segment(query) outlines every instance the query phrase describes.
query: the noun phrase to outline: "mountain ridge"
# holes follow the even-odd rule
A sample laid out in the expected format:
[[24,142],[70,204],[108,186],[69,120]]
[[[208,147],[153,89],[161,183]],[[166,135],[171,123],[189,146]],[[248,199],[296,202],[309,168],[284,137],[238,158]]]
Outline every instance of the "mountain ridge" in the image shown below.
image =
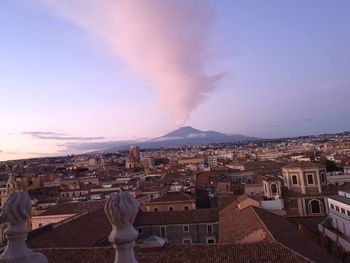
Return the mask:
[[177,147],[187,145],[209,144],[212,143],[224,143],[231,142],[250,141],[259,140],[259,138],[241,135],[239,134],[227,134],[211,130],[209,131],[202,131],[194,128],[190,126],[184,126],[165,134],[165,135],[151,139],[143,141],[128,141],[128,143],[122,142],[115,142],[115,146],[109,148],[104,150],[108,152],[112,152],[116,150],[125,150],[129,148],[132,144],[136,144],[141,148],[149,149],[150,148],[173,147]]

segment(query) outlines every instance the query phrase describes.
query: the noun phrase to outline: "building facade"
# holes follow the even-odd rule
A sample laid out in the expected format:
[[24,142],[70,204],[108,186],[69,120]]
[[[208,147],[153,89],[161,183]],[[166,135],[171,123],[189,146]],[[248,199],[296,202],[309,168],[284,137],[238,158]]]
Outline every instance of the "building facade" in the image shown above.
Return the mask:
[[283,167],[283,177],[284,181],[283,196],[287,216],[318,216],[327,214],[328,211],[325,198],[325,195],[322,190],[327,186],[326,171],[326,167],[318,163],[310,162],[295,162]]
[[199,210],[167,212],[150,212],[142,213],[140,212],[135,221],[134,225],[139,234],[138,238],[138,242],[142,242],[152,236],[158,236],[168,240],[169,242],[190,244],[194,243],[211,244],[217,243],[218,239],[218,209],[197,209]]
[[320,224],[318,226],[319,232],[320,230],[325,245],[330,251],[339,250],[341,247],[341,252],[349,261],[350,257],[349,253],[350,249],[350,191],[348,190],[346,191],[339,191],[338,195],[335,195],[327,197],[327,202],[329,209],[329,213],[325,220]]

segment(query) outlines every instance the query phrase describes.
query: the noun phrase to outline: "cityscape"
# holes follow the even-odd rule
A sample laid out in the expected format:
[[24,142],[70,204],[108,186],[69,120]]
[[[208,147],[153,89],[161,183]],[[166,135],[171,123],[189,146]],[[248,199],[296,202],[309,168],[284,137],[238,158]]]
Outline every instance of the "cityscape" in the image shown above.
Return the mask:
[[345,0],[334,2],[326,0],[297,1],[163,0],[39,0],[27,1],[15,0],[2,3],[0,10],[0,84],[2,123],[0,127],[0,263],[101,263],[192,263],[196,262],[211,263],[253,262],[266,263],[311,263],[350,262],[350,15],[350,3]]

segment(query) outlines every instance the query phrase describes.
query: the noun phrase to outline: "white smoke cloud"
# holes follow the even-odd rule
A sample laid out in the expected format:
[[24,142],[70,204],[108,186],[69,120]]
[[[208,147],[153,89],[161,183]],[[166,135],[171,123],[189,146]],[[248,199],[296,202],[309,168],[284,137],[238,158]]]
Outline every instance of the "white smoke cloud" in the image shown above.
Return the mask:
[[150,82],[156,93],[160,106],[170,114],[178,125],[182,125],[188,118],[190,113],[203,101],[208,93],[215,88],[222,75],[209,76],[206,72],[206,67],[212,58],[208,53],[208,32],[214,16],[211,0],[42,0],[52,8],[59,15],[73,22],[92,36],[105,43],[112,53],[127,62],[132,72],[144,78]]

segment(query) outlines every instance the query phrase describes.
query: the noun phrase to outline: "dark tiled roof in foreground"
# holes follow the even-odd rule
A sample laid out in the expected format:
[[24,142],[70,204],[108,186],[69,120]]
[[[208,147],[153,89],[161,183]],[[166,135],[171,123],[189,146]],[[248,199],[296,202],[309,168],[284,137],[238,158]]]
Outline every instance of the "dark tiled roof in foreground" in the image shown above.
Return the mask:
[[310,259],[315,262],[319,263],[323,262],[325,263],[336,262],[334,258],[330,257],[327,253],[325,249],[322,248],[307,236],[300,232],[296,226],[291,222],[286,219],[259,208],[253,207],[258,217],[272,236],[275,241],[304,256]]
[[[286,263],[307,263],[312,262],[299,255],[291,251],[284,247],[275,243],[256,243],[245,245],[171,245],[165,248],[154,251],[136,249],[136,257],[139,263],[226,263],[277,263],[283,262]],[[108,263],[114,261],[115,253],[113,248],[80,248],[78,249],[67,248],[63,249],[49,249],[37,250],[46,255],[50,263],[60,263],[64,262],[75,263]]]
[[281,217],[259,208],[251,206],[239,211],[235,202],[220,211],[219,216],[219,243],[235,243],[239,242],[252,233],[259,231],[263,233],[261,243],[267,242],[276,243],[286,247],[318,263],[323,263],[334,262],[334,259],[329,256],[326,251],[319,246],[310,238],[299,231],[296,226],[285,218]]
[[28,245],[33,248],[50,248],[57,247],[55,248],[66,247],[91,247],[95,246],[102,241],[109,235],[112,228],[104,212],[104,207],[97,210],[89,213],[88,213],[77,218],[71,221],[69,221],[32,238],[27,241]]
[[[63,224],[33,237],[34,238],[28,240],[29,246],[35,248],[73,247],[93,247],[97,245],[109,235],[111,230],[111,226],[104,212],[104,207],[97,210],[90,212],[70,221]],[[218,222],[218,209],[198,209],[194,210],[183,211],[149,212],[139,212],[134,223],[135,226],[157,225],[180,224],[201,223],[207,223]]]
[[77,214],[82,213],[88,211],[93,211],[104,206],[105,201],[88,201],[84,202],[69,202],[57,204],[57,205],[51,208],[40,214],[38,215],[41,216],[62,215],[65,214]]

